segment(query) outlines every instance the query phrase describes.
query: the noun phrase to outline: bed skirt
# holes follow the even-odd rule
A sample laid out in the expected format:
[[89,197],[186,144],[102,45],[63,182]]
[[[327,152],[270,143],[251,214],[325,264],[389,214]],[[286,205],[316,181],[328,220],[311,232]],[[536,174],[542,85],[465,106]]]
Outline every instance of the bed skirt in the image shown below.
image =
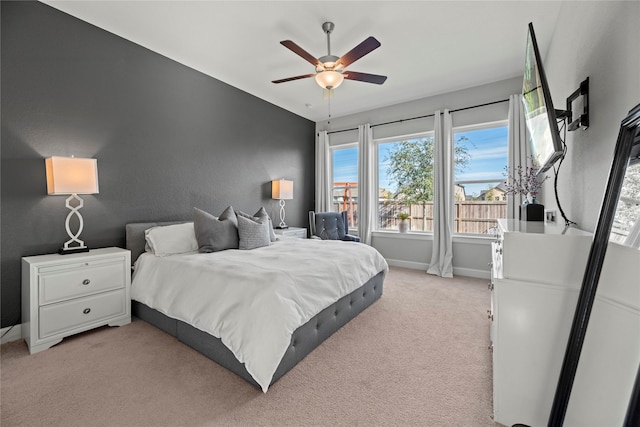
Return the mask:
[[[269,385],[273,384],[331,335],[361,312],[380,298],[383,292],[384,272],[380,272],[362,286],[323,310],[293,332],[291,341]],[[148,322],[176,338],[217,363],[238,375],[257,388],[261,388],[245,368],[244,364],[239,362],[231,351],[223,344],[221,340],[182,321],[171,318],[137,301],[132,301],[132,315]]]

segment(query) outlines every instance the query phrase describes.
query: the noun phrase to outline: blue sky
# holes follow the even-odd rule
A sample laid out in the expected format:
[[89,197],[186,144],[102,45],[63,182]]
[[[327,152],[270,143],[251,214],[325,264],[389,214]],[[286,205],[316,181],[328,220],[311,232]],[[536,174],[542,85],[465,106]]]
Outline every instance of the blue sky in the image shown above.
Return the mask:
[[[455,141],[464,136],[468,138],[465,144],[471,157],[469,164],[463,171],[456,171],[455,180],[496,179],[496,183],[502,182],[504,178],[504,168],[507,162],[507,126],[502,127],[473,130],[455,133]],[[341,182],[346,181],[357,182],[357,147],[345,149],[335,150],[333,168],[334,182]],[[388,151],[392,144],[380,144],[379,149],[379,161],[382,165],[379,180],[379,187],[395,192],[397,185],[389,179],[384,166]],[[485,183],[481,184],[465,184],[466,195],[477,195],[483,190],[487,189],[491,184]]]

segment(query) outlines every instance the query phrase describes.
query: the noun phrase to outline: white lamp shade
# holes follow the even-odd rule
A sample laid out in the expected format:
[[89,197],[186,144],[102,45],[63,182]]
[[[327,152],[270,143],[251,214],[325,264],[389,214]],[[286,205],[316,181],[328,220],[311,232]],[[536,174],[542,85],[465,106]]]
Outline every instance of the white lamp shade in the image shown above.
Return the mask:
[[344,76],[340,73],[335,71],[328,70],[317,73],[315,77],[316,82],[323,88],[328,90],[337,88],[344,80]]
[[46,159],[47,194],[52,195],[89,194],[95,194],[99,192],[98,183],[97,160],[89,158],[59,157],[51,157]]
[[289,200],[293,199],[293,181],[281,179],[279,180],[272,180],[272,199]]

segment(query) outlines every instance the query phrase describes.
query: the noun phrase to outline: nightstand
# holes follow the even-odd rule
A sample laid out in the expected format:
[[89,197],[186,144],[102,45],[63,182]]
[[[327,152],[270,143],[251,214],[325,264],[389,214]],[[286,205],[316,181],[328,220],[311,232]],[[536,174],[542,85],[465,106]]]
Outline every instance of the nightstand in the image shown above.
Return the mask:
[[131,282],[130,261],[130,251],[113,247],[93,250],[83,253],[64,255],[54,254],[26,257],[22,257],[22,333],[31,354],[44,350],[60,342],[65,337],[104,325],[119,326],[130,323],[131,319],[130,286]]
[[306,228],[294,227],[288,227],[290,228],[282,229],[274,229],[275,234],[285,236],[306,239],[307,237],[307,230]]

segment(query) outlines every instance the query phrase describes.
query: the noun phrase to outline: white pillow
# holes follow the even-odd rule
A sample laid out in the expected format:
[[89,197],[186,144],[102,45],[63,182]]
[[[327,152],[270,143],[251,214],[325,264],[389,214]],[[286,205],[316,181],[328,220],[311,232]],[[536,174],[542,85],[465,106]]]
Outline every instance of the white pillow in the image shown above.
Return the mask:
[[145,230],[145,237],[148,250],[156,255],[161,257],[169,255],[194,251],[198,251],[198,245],[195,234],[193,222],[164,226],[158,226]]

